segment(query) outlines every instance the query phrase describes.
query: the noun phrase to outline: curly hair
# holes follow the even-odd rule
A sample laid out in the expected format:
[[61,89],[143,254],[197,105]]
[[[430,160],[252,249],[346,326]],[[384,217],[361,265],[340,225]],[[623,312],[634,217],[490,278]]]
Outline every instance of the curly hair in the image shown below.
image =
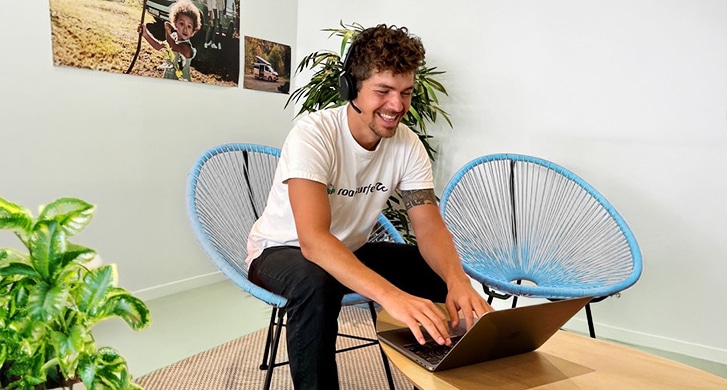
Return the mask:
[[396,74],[414,73],[420,66],[424,65],[425,50],[419,37],[410,35],[406,27],[387,26],[383,23],[374,27],[365,29],[355,36],[348,54],[348,72],[356,81],[356,88],[360,89],[362,81],[368,79],[373,71],[391,71]]
[[178,0],[170,7],[169,14],[170,23],[174,24],[178,15],[184,15],[188,17],[193,21],[194,25],[194,31],[196,32],[200,30],[201,26],[201,17],[199,9],[189,0]]

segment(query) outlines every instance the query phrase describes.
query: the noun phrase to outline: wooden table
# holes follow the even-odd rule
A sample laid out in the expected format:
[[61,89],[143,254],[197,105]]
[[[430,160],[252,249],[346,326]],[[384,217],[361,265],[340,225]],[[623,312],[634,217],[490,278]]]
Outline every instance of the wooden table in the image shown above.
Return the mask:
[[[727,380],[713,374],[679,363],[623,346],[563,331],[559,331],[539,349],[533,352],[435,373],[428,371],[383,343],[382,348],[392,363],[420,390],[481,389],[504,389],[508,390],[525,389],[677,389],[727,389]],[[378,316],[377,331],[404,327],[383,310]]]

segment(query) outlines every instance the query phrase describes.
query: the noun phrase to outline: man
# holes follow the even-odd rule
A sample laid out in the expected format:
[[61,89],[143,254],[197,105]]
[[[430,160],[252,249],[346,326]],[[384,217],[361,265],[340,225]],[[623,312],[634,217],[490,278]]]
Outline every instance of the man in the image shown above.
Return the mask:
[[[351,99],[348,105],[311,114],[297,122],[285,141],[266,209],[253,227],[248,242],[249,279],[253,282],[287,298],[287,341],[292,375],[296,389],[338,389],[335,356],[335,342],[342,295],[354,291],[377,302],[394,317],[407,325],[420,343],[425,342],[419,324],[440,344],[451,344],[445,317],[432,301],[444,302],[455,327],[462,311],[468,329],[477,317],[492,309],[471,286],[436,204],[430,160],[417,135],[400,122],[409,109],[416,71],[424,62],[424,49],[419,38],[408,35],[407,29],[381,25],[362,31],[353,42],[344,65],[345,71],[353,81],[353,91],[341,91]],[[401,194],[419,245],[365,242],[388,198],[397,187]]]
[[204,48],[222,49],[222,45],[218,38],[218,30],[220,27],[220,19],[222,12],[224,9],[224,0],[207,0],[208,16],[208,24],[206,30]]

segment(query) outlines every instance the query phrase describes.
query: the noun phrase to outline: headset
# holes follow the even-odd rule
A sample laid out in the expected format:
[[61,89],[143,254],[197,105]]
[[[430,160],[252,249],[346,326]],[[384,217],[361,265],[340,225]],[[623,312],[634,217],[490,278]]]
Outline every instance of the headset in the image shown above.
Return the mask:
[[339,77],[338,84],[338,91],[342,99],[349,101],[354,100],[357,96],[356,80],[351,74],[349,69],[352,55],[354,51],[356,44],[354,40],[348,50],[345,57],[342,68],[342,72]]

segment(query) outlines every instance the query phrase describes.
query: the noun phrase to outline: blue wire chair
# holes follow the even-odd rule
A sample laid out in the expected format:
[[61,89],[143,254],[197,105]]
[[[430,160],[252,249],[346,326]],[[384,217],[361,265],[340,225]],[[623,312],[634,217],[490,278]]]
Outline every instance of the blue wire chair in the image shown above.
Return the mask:
[[[243,290],[273,307],[267,334],[265,349],[260,370],[267,370],[264,389],[270,389],[273,368],[289,363],[275,361],[284,318],[287,299],[258,286],[248,280],[245,259],[247,255],[247,236],[253,224],[261,214],[266,204],[280,153],[276,148],[251,144],[231,143],[212,148],[199,157],[188,177],[187,192],[187,205],[189,221],[196,237],[204,251],[223,274]],[[385,216],[380,215],[377,223],[368,241],[405,242]],[[368,304],[374,326],[376,322],[376,312],[372,301],[358,294],[344,295],[342,305]],[[378,345],[378,340],[351,335],[339,334],[363,342],[355,346],[338,350],[337,353],[359,348]],[[390,390],[395,388],[387,358],[379,347]]]
[[[463,267],[469,276],[481,283],[491,303],[494,297],[505,299],[513,297],[512,307],[516,306],[518,296],[557,300],[577,297],[594,296],[593,302],[598,302],[631,286],[639,279],[642,269],[642,259],[636,240],[624,220],[608,201],[590,185],[570,171],[554,163],[535,157],[513,154],[496,154],[478,158],[466,164],[453,176],[442,195],[440,208],[463,262]],[[590,336],[596,338],[590,305],[586,309]]]

